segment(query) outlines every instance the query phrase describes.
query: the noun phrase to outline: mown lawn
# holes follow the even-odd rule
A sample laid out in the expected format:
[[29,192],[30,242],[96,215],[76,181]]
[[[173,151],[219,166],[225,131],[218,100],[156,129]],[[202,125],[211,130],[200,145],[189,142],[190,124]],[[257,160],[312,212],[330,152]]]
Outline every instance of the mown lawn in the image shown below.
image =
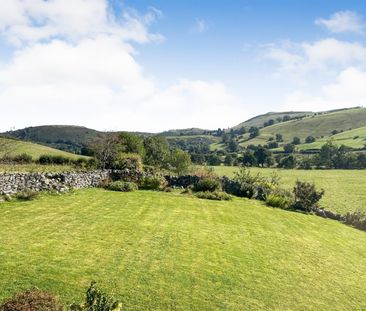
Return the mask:
[[208,201],[176,194],[141,191],[130,193],[110,192],[98,189],[90,189],[60,196],[44,195],[35,201],[2,203],[0,209],[0,301],[15,292],[34,286],[56,293],[66,305],[74,300],[81,301],[88,283],[94,279],[108,291],[112,291],[123,301],[125,310],[366,310],[366,233],[335,222],[318,217],[269,208],[254,200],[236,199],[231,202]]
[[[354,211],[357,209],[362,209],[366,211],[366,193],[365,189],[366,183],[366,170],[290,170],[278,169],[256,168],[249,169],[254,173],[258,172],[264,175],[268,176],[274,172],[276,172],[281,179],[281,184],[283,187],[291,190],[294,186],[296,180],[306,181],[314,183],[317,188],[322,188],[325,190],[325,194],[323,198],[320,202],[321,206],[332,211],[343,214]],[[217,173],[222,176],[225,175],[229,177],[234,177],[234,172],[238,170],[238,167],[232,167],[218,166],[214,168]]]

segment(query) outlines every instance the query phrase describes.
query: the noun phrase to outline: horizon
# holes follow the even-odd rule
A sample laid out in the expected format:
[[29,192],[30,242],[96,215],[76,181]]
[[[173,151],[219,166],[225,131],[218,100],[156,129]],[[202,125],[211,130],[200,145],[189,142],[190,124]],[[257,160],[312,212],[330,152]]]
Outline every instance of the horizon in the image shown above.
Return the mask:
[[311,1],[307,3],[294,3],[288,0],[275,1],[263,0],[258,1],[244,0],[229,3],[202,1],[199,8],[192,0],[181,3],[169,3],[159,0],[122,1],[116,0],[80,0],[26,1],[14,0],[3,5],[0,15],[0,132],[48,124],[83,124],[78,126],[107,131],[130,131],[156,133],[175,129],[200,128],[212,130],[232,127],[258,115],[274,111],[321,111],[364,106],[366,77],[366,5],[359,1]]

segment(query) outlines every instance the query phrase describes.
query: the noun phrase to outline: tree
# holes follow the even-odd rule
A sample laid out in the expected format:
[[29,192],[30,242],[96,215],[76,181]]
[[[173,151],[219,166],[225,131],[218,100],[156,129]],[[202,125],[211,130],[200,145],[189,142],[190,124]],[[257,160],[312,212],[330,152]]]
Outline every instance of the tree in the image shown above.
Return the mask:
[[287,144],[283,146],[284,152],[287,153],[293,153],[295,150],[295,145],[293,144]]
[[103,134],[94,140],[91,144],[91,148],[94,152],[95,157],[98,162],[100,167],[103,169],[109,168],[113,168],[113,166],[121,149],[121,143],[120,139],[117,134]]
[[228,144],[228,151],[233,153],[238,151],[239,147],[239,146],[238,142],[233,139],[231,139]]
[[283,138],[282,134],[276,134],[276,141],[279,142],[283,142]]
[[138,154],[143,157],[145,153],[144,145],[144,141],[142,137],[138,135],[126,132],[122,132],[120,135],[120,138],[123,152],[128,153],[133,153]]
[[283,157],[280,161],[278,166],[281,168],[290,169],[292,169],[296,167],[296,159],[294,155],[288,155],[290,156]]
[[271,157],[271,153],[268,149],[261,146],[254,152],[254,155],[256,159],[258,165],[260,166],[264,166],[264,164],[268,164],[268,158]]
[[180,175],[184,174],[188,172],[191,165],[191,159],[190,155],[186,152],[179,149],[176,149],[171,152],[169,159],[169,163],[171,167],[172,170],[179,175]]
[[316,141],[316,139],[312,136],[307,136],[305,140],[306,143],[312,143]]
[[215,166],[219,165],[221,164],[221,160],[219,156],[216,154],[211,154],[207,157],[207,161],[208,165]]
[[250,166],[255,166],[257,165],[257,161],[255,156],[254,156],[253,152],[249,151],[246,151],[243,155],[242,161],[242,165],[252,167]]
[[226,166],[232,166],[233,164],[234,159],[233,158],[229,153],[225,158],[224,163]]
[[258,127],[251,127],[249,130],[250,135],[249,136],[250,139],[254,138],[258,136],[259,136],[260,131]]
[[298,137],[293,137],[293,139],[292,144],[297,145],[301,144],[301,139]]
[[144,161],[145,164],[162,168],[166,168],[170,154],[169,145],[165,137],[159,136],[152,136],[145,138],[144,143],[145,152]]
[[329,168],[333,168],[334,166],[333,160],[334,158],[337,154],[338,150],[337,146],[333,144],[333,143],[330,139],[327,143],[322,146],[318,155],[317,156],[317,161],[318,166],[323,166]]

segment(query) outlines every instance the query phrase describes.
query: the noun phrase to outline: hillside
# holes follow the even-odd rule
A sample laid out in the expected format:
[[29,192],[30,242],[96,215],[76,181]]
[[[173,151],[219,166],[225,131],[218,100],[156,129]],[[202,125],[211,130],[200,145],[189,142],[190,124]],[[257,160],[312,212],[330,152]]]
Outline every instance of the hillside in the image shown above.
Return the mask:
[[238,129],[242,127],[245,127],[249,129],[251,127],[258,127],[260,128],[264,126],[264,124],[270,120],[273,120],[274,124],[275,123],[283,122],[282,121],[285,116],[292,119],[294,118],[303,117],[308,115],[312,115],[315,113],[308,111],[298,111],[300,112],[293,111],[290,111],[286,112],[269,112],[265,114],[261,115],[255,117],[245,121],[233,127],[233,129]]
[[[288,143],[292,141],[293,137],[299,137],[303,142],[307,136],[312,136],[319,140],[325,141],[332,136],[332,131],[345,132],[341,134],[352,138],[358,135],[346,132],[366,126],[366,108],[358,108],[356,109],[350,109],[326,113],[320,113],[298,120],[293,120],[272,125],[261,129],[259,136],[254,139],[242,141],[242,145],[257,144],[263,144],[267,143],[270,137],[275,137],[276,134],[282,134],[284,141],[283,143]],[[312,148],[311,143],[305,147]],[[339,139],[344,138],[344,136],[339,136]]]
[[13,156],[25,153],[31,156],[35,161],[42,155],[58,155],[66,157],[72,159],[76,159],[82,157],[82,156],[70,153],[56,149],[41,145],[29,142],[17,140],[18,139],[12,139],[8,138],[0,137],[0,157],[7,155]]
[[58,125],[50,125],[48,126],[43,126],[31,127],[14,131],[3,133],[6,135],[22,140],[29,141],[49,146],[58,149],[75,153],[81,153],[83,148],[91,141],[102,133],[85,127],[76,126]]
[[83,301],[85,290],[92,280],[96,280],[100,286],[121,300],[125,310],[271,310],[365,310],[366,276],[364,269],[366,265],[366,233],[337,222],[310,215],[269,208],[257,201],[236,198],[231,202],[208,201],[172,193],[141,191],[130,193],[109,192],[101,189],[89,189],[61,196],[44,195],[35,201],[3,203],[0,209],[0,219],[7,219],[0,227],[0,301],[17,291],[34,286],[53,292],[67,305],[74,301]]

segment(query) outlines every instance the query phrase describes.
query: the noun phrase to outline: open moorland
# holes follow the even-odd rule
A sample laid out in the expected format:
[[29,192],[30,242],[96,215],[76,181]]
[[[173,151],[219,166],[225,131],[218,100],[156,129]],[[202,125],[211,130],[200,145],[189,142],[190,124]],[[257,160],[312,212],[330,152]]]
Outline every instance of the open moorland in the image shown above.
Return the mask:
[[94,189],[61,195],[44,195],[34,201],[5,203],[0,205],[0,219],[6,219],[0,227],[0,301],[13,293],[34,286],[58,294],[65,305],[75,300],[82,301],[85,289],[92,278],[121,300],[126,310],[293,310],[365,310],[366,276],[363,269],[366,265],[366,233],[337,222],[310,215],[269,208],[256,200],[236,199],[230,202],[208,201],[178,194],[146,191],[123,193]]

